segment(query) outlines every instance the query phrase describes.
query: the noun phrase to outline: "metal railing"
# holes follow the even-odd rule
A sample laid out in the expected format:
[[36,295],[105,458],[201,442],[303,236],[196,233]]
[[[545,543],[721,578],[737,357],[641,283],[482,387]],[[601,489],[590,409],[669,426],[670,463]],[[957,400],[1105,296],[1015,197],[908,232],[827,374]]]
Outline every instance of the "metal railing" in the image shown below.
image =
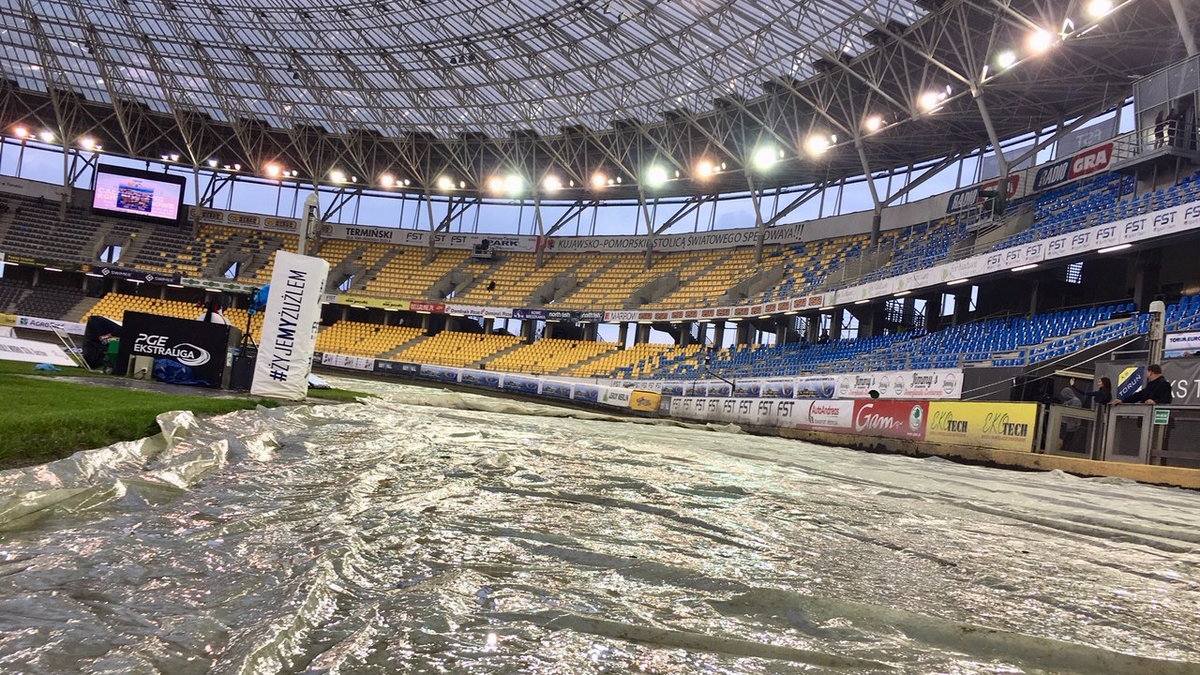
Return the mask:
[[1103,406],[1090,410],[1054,404],[1045,406],[1043,431],[1039,448],[1042,453],[1118,462],[1189,468],[1200,468],[1200,406],[1156,406],[1136,404],[1115,406]]

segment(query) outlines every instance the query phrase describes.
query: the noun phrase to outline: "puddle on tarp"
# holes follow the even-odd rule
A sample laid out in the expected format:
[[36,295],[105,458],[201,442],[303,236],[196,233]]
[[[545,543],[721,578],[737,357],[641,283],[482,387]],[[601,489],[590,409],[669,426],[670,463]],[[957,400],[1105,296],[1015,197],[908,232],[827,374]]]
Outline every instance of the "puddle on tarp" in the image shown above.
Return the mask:
[[602,415],[378,382],[352,383],[383,395],[369,404],[245,411],[199,421],[184,413],[164,416],[166,436],[84,453],[49,465],[0,473],[0,672],[597,672],[991,672],[1200,673],[1200,493],[1050,473],[1025,473],[850,451],[682,425],[617,423]]

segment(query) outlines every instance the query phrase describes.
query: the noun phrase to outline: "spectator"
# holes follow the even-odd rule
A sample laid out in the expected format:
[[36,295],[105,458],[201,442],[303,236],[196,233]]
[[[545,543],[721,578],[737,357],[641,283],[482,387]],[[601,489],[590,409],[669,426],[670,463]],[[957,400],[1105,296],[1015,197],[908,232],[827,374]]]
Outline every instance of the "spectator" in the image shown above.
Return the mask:
[[[1078,451],[1078,435],[1081,425],[1081,420],[1075,417],[1065,417],[1061,424],[1059,450]],[[1082,408],[1082,403],[1073,385],[1063,387],[1059,394],[1062,404],[1068,407]]]
[[1155,119],[1154,134],[1154,148],[1157,149],[1163,147],[1165,143],[1165,129],[1166,125],[1165,120],[1166,113],[1165,109],[1160,109]]
[[1139,391],[1124,398],[1115,400],[1112,405],[1119,405],[1125,403],[1145,403],[1149,405],[1170,405],[1173,401],[1170,382],[1163,378],[1161,365],[1152,364],[1147,367],[1147,382]]
[[1093,399],[1096,406],[1106,405],[1112,402],[1113,398],[1111,380],[1107,377],[1101,377],[1099,387],[1093,391],[1085,392],[1076,387],[1075,379],[1073,377],[1068,384],[1085,400],[1089,398]]
[[829,342],[830,338],[828,330],[824,330],[821,335],[818,342],[820,344],[826,344]]
[[486,288],[487,291],[494,291],[496,287],[496,283],[493,281],[489,281]]
[[1177,144],[1178,134],[1178,128],[1182,121],[1182,117],[1176,109],[1172,108],[1165,119],[1166,127],[1167,145],[1172,147]]

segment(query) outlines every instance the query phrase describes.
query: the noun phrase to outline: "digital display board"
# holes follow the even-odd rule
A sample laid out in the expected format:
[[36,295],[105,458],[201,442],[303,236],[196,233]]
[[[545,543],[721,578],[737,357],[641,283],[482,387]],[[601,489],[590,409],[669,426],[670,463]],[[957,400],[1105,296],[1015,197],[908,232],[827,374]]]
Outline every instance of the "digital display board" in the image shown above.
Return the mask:
[[161,173],[155,173],[114,166],[99,166],[95,175],[93,202],[93,210],[97,211],[159,222],[180,222],[183,204],[183,191],[187,183],[184,177]]

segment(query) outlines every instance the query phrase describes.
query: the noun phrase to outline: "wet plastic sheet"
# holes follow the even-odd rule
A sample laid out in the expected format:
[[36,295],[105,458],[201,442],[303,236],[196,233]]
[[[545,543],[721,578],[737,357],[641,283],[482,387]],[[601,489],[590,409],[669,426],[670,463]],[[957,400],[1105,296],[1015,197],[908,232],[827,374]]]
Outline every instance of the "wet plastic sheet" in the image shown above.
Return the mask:
[[1114,480],[1085,480],[1058,473],[1023,473],[826,448],[687,425],[615,422],[608,416],[397,385],[353,383],[384,394],[367,405],[246,411],[197,422],[187,413],[163,416],[164,437],[85,453],[44,467],[0,473],[0,670],[27,672],[626,672],[1200,672],[1199,494]]

